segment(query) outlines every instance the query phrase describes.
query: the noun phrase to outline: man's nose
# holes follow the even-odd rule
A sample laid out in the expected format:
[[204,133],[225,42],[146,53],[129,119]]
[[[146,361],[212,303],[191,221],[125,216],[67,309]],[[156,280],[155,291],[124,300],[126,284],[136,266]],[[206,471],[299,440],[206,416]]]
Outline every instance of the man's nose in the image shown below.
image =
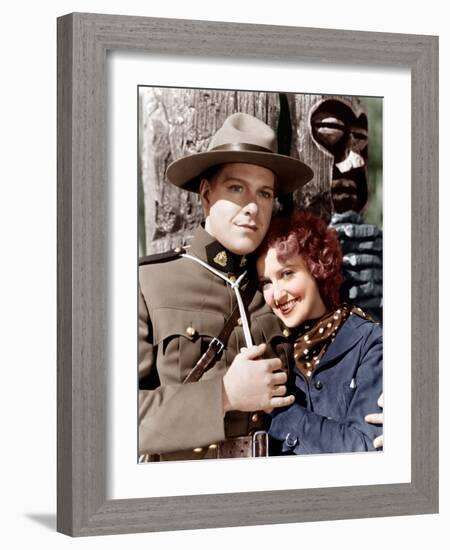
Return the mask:
[[251,201],[245,205],[243,209],[245,213],[251,216],[252,216],[256,215],[258,211],[258,207],[256,203],[257,202]]

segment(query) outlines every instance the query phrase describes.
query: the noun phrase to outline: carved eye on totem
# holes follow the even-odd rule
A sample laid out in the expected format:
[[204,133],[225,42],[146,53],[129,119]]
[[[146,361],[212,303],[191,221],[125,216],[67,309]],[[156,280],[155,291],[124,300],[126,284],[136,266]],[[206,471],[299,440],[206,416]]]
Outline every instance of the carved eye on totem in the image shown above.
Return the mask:
[[367,129],[351,126],[349,130],[351,141],[350,148],[355,151],[359,153],[363,152],[366,148],[368,144],[368,133]]
[[312,126],[314,138],[327,149],[334,154],[336,148],[345,149],[348,155],[348,149],[358,153],[364,151],[368,143],[368,130],[362,126],[353,124],[348,120],[343,120],[326,112],[317,112],[312,119]]
[[328,149],[332,147],[344,137],[345,133],[345,125],[343,121],[327,113],[319,113],[312,119],[312,125],[316,140]]

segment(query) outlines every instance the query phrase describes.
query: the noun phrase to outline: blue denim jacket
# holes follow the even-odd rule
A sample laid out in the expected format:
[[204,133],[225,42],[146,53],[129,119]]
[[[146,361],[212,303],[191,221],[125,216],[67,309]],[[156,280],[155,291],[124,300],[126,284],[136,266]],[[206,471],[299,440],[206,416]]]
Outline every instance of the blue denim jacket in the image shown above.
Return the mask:
[[330,344],[317,369],[314,370],[309,385],[293,363],[291,373],[288,393],[294,392],[296,399],[292,406],[274,410],[269,433],[271,437],[271,454],[304,454],[331,453],[374,450],[373,439],[382,433],[382,426],[375,426],[364,422],[364,415],[381,411],[376,402],[382,391],[382,329],[376,324],[352,313],[341,327],[334,341]]

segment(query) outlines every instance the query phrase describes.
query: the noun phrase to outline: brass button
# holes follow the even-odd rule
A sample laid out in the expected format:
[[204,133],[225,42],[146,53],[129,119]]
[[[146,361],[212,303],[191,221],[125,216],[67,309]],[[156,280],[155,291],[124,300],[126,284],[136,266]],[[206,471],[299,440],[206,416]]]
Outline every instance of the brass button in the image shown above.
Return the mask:
[[178,254],[182,252],[182,251],[181,247],[176,247],[174,250],[174,252]]
[[208,448],[212,450],[213,450],[217,449],[217,444],[210,444]]
[[256,423],[259,419],[259,415],[256,413],[254,413],[251,418],[252,422]]
[[231,283],[235,283],[237,279],[234,275],[230,275],[228,278]]
[[201,453],[203,450],[203,448],[199,447],[198,448],[194,448],[193,451],[195,453]]
[[238,318],[237,323],[239,326],[242,326],[243,322],[242,324],[242,319],[240,318]]
[[186,329],[186,334],[191,337],[195,335],[196,331],[194,327],[190,326],[189,325]]
[[286,338],[290,336],[290,330],[286,328],[283,330],[283,334]]

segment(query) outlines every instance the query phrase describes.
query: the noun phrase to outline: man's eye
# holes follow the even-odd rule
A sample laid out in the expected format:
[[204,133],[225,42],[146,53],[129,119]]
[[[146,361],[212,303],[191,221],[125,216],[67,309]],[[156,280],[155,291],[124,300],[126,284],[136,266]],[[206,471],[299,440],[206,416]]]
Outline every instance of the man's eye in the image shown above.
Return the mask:
[[238,193],[242,192],[243,188],[243,186],[235,184],[236,185],[231,185],[229,188],[232,192],[237,193]]
[[272,192],[268,191],[261,191],[260,194],[264,199],[272,199],[273,197],[273,196]]

